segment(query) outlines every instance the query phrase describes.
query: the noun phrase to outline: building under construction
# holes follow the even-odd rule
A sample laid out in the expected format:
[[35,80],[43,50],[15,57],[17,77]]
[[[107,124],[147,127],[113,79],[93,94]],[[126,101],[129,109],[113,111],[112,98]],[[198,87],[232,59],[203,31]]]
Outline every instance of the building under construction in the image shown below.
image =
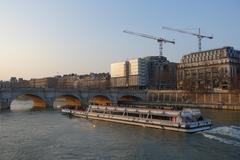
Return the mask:
[[141,58],[138,58],[130,60],[127,61],[119,62],[111,64],[111,87],[116,88],[126,88],[124,87],[131,88],[145,88],[147,85],[148,80],[147,78],[148,74],[147,65],[145,60]]
[[144,58],[146,62],[148,69],[148,81],[147,88],[152,89],[176,89],[176,81],[177,67],[177,63],[171,62],[165,57],[163,56],[149,56]]
[[160,56],[150,56],[148,57],[142,58],[138,58],[127,61],[119,62],[111,64],[111,87],[116,88],[126,88],[124,87],[131,88],[138,88],[161,89],[175,89],[176,87],[176,72],[177,64],[172,62],[169,62],[166,57]]

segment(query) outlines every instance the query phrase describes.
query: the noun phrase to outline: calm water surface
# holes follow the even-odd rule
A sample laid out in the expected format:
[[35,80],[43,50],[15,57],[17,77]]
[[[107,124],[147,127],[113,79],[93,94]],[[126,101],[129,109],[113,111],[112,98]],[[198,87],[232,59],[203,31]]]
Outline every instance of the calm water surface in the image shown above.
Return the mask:
[[195,159],[203,160],[218,159],[239,159],[240,155],[240,112],[213,110],[202,110],[203,114],[213,120],[215,125],[213,129],[202,133],[190,134],[132,126],[100,121],[91,121],[83,119],[71,118],[63,115],[57,111],[49,111],[45,110],[41,111],[17,111],[0,112],[0,160],[61,160],[69,159],[73,160],[82,159],[92,160],[97,159],[101,160],[136,159],[147,159],[154,160],[165,159],[169,160],[174,159],[190,160]]

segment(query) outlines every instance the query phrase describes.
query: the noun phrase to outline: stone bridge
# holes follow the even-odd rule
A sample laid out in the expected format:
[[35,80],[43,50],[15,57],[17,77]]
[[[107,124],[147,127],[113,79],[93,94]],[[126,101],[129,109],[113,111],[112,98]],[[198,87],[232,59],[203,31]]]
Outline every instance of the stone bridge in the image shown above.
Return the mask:
[[33,101],[33,105],[37,107],[53,107],[54,102],[57,98],[62,97],[68,100],[68,104],[77,105],[84,107],[91,103],[117,104],[122,101],[145,101],[147,96],[147,91],[143,90],[116,89],[97,90],[65,89],[55,89],[33,88],[3,88],[5,89],[0,89],[0,110],[6,109],[10,109],[10,107],[12,103],[17,97],[25,95],[25,96],[30,97]]

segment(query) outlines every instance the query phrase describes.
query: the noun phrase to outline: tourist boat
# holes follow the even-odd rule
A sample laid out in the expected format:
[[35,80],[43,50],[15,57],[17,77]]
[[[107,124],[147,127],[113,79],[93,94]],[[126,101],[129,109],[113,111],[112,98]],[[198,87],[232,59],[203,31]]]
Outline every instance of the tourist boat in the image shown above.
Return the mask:
[[207,119],[203,119],[203,118],[199,109],[192,109],[174,110],[141,108],[120,107],[118,106],[107,106],[89,105],[88,109],[85,111],[74,110],[68,109],[63,109],[61,112],[71,114],[77,117],[107,121],[126,124],[135,125],[154,128],[171,130],[175,131],[179,131],[191,133],[210,129],[212,125],[211,120]]
[[61,110],[62,114],[72,114],[72,110],[67,108],[62,108]]
[[70,105],[63,105],[65,106],[60,106],[56,108],[60,108],[62,113],[62,114],[66,114],[71,115],[73,110],[77,108],[76,106]]

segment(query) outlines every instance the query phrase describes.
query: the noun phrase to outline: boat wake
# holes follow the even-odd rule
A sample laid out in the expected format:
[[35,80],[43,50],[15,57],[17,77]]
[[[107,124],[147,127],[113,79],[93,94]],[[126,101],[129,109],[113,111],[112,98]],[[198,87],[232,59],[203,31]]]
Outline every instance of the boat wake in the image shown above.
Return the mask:
[[223,143],[232,145],[240,147],[240,126],[225,126],[221,127],[217,127],[210,130],[209,130],[202,132],[203,136],[210,139],[216,140]]

